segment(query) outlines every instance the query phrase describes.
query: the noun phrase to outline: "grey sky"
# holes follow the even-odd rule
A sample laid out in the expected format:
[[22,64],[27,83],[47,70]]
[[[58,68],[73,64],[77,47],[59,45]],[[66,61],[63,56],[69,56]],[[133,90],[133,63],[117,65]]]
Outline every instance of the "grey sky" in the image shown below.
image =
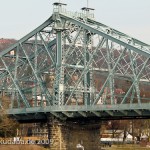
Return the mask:
[[[96,20],[111,27],[127,34],[149,44],[150,44],[150,0],[89,0],[89,7],[95,8],[95,16]],[[45,21],[52,13],[52,3],[56,2],[56,0],[0,0],[0,38],[12,38],[19,39],[31,31]],[[86,6],[86,0],[62,0],[60,1],[68,4],[67,9],[73,11],[80,11],[80,8]]]

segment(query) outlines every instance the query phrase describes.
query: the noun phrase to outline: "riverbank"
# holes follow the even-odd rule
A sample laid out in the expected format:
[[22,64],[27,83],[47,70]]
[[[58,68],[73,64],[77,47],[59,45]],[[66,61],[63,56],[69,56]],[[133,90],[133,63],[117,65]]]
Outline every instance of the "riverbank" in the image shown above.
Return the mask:
[[130,145],[131,144],[128,144],[124,145],[113,145],[110,147],[104,147],[101,149],[106,150],[150,150],[150,148],[146,147],[141,147],[141,146],[136,144]]

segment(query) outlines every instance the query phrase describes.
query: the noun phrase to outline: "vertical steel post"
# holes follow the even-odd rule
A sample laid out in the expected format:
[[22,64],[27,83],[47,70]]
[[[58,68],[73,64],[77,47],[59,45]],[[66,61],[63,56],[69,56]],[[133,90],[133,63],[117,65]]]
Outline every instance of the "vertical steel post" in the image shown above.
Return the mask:
[[89,62],[89,58],[88,45],[90,35],[85,31],[84,36],[83,34],[84,38],[84,68],[88,69],[89,71],[85,72],[84,77],[84,104],[86,105],[90,105],[90,89],[89,91],[90,87],[90,67],[92,65],[87,66],[88,62]]
[[[19,46],[17,46],[16,51],[16,55],[15,64],[14,77],[15,82],[17,79],[17,72],[18,68],[17,70],[18,66],[18,62],[19,54],[18,55],[19,50]],[[11,108],[15,107],[14,106],[14,102],[16,93],[16,88],[17,87],[13,86],[13,91],[11,99]]]
[[56,63],[56,79],[55,83],[56,83],[55,87],[56,103],[56,104],[61,105],[65,104],[64,103],[64,65],[63,67],[64,61],[63,51],[62,44],[62,32],[61,30],[57,30],[56,28],[57,36],[56,34],[57,40],[57,48]]
[[[37,73],[37,32],[35,35],[35,43],[34,56],[35,54],[34,61],[34,68],[36,75]],[[37,104],[37,81],[35,76],[34,78],[34,105],[36,108]]]
[[114,104],[114,91],[115,93],[114,88],[114,71],[112,70],[113,66],[112,68],[111,57],[111,51],[110,53],[111,49],[109,47],[109,43],[107,38],[106,44],[107,54],[107,59],[108,69],[110,76],[109,81],[110,95],[111,104]]

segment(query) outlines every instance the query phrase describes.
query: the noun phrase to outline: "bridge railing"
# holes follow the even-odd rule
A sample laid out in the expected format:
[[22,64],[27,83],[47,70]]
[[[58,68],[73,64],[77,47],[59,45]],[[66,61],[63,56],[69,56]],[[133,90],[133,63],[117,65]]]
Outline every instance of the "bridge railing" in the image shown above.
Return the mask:
[[87,19],[85,18],[94,19],[94,13],[92,13],[88,11],[83,13],[84,12],[77,12],[67,11],[65,7],[66,5],[65,4],[61,4],[59,3],[58,5],[58,3],[54,5],[53,13],[60,13],[70,17],[77,18],[83,18]]
[[80,12],[74,12],[68,11],[64,10],[66,11],[63,10],[61,11],[60,12],[60,13],[66,15],[70,17],[77,18],[87,18],[94,19],[94,14],[92,13],[87,13],[87,14]]

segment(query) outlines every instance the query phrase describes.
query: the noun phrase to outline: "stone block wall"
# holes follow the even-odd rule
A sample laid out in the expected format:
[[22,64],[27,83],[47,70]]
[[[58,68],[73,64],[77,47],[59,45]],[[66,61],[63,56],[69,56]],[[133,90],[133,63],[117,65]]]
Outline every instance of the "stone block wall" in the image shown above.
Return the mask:
[[63,122],[59,120],[54,119],[54,120],[52,119],[49,124],[49,137],[51,142],[50,145],[50,150],[80,150],[76,148],[78,143],[84,147],[84,150],[100,150],[100,123],[95,125],[95,124],[88,122],[84,124],[81,124],[80,121],[78,123],[70,122]]

